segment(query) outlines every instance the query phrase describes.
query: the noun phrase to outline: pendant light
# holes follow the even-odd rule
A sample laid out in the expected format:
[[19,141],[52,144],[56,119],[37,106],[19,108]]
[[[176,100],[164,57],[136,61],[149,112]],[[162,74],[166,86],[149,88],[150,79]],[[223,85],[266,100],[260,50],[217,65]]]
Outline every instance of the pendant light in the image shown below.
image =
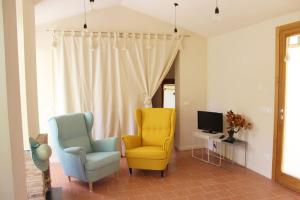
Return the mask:
[[221,20],[220,16],[220,12],[218,2],[218,0],[216,0],[216,6],[214,11],[213,20],[214,21],[220,21]]
[[176,8],[179,4],[178,3],[174,3],[174,33],[177,33],[178,32],[177,27],[177,15]]

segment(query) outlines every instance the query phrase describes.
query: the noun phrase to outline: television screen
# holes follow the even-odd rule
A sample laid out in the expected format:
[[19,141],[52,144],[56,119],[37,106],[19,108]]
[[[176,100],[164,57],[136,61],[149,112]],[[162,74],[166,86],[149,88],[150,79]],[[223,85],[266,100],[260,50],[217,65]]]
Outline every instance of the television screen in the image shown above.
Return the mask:
[[213,133],[223,132],[223,115],[222,113],[210,112],[202,111],[198,111],[198,129],[200,129],[206,132]]

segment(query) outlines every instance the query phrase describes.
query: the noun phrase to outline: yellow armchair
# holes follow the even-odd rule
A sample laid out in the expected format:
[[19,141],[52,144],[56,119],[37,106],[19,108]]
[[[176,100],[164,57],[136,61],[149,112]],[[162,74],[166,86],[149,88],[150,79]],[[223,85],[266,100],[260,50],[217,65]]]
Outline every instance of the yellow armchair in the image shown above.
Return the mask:
[[136,121],[138,129],[137,136],[132,136],[126,135],[122,137],[126,149],[125,154],[127,161],[129,169],[130,174],[132,174],[132,169],[160,170],[162,178],[164,176],[164,172],[171,158],[172,154],[173,146],[176,115],[175,109],[163,108],[146,108],[144,109],[136,109]]

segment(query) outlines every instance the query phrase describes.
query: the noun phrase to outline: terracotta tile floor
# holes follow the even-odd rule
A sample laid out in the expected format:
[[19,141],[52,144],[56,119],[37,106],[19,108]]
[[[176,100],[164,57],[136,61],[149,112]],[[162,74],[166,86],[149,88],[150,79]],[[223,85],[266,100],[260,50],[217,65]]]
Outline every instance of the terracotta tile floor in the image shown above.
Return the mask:
[[169,199],[188,200],[192,199],[199,200],[271,200],[281,200],[300,199],[300,195],[281,186],[272,182],[266,178],[244,168],[235,165],[227,164],[221,167],[216,167],[202,162],[198,160],[192,159],[190,150],[182,152],[175,152],[173,160],[169,166],[168,172],[165,178],[160,178],[160,172],[150,171],[134,170],[132,176],[129,175],[125,158],[121,159],[121,166],[119,178],[111,176],[94,183],[94,193],[89,193],[87,184],[73,179],[69,182],[58,164],[52,164],[51,168],[52,182],[52,187],[63,187],[63,200],[83,200],[122,199],[152,200]]

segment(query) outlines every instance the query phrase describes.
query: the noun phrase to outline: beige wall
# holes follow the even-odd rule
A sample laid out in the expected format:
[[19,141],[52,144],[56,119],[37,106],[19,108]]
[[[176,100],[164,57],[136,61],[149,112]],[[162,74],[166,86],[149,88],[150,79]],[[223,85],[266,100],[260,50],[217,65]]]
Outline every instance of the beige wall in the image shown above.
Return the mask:
[[[180,80],[175,79],[181,85],[175,88],[182,91],[176,93],[179,94],[177,103],[183,103],[177,107],[177,112],[184,116],[177,122],[177,133],[180,140],[176,145],[181,149],[190,147],[191,138],[191,132],[196,126],[196,122],[195,118],[197,109],[206,107],[206,40],[202,37],[193,33],[185,31],[183,32],[192,36],[184,39],[184,50],[181,52],[179,65],[177,70],[180,74]],[[131,10],[124,7],[117,6],[98,11],[94,11],[88,14],[88,24],[89,30],[94,31],[138,32],[149,33],[147,32],[162,33],[171,33],[173,30],[173,26],[169,24]],[[47,131],[47,119],[50,114],[51,117],[51,97],[49,94],[52,90],[51,85],[47,84],[52,80],[48,80],[51,73],[51,34],[44,31],[48,28],[79,30],[83,27],[83,15],[68,18],[49,24],[37,27],[37,70],[39,75],[38,80],[39,103],[41,131]]]
[[37,91],[36,65],[35,32],[34,4],[33,0],[27,0],[26,3],[22,0],[16,0],[17,10],[17,19],[18,41],[19,68],[21,100],[22,118],[24,149],[29,151],[29,136],[36,138],[39,132],[38,104]]
[[0,95],[0,127],[1,125],[0,139],[0,200],[23,200],[27,199],[25,180],[25,166],[22,136],[21,108],[20,103],[19,82],[17,45],[16,14],[15,0],[1,0],[0,5]]
[[207,84],[206,69],[206,61],[207,57],[206,53],[207,49],[206,43],[206,39],[198,37],[191,37],[185,41],[184,48],[180,55],[179,60],[179,69],[175,69],[176,75],[177,73],[179,77],[176,76],[176,95],[179,95],[179,99],[180,100],[176,99],[176,107],[178,107],[180,112],[180,127],[179,131],[180,135],[178,139],[179,143],[178,147],[180,150],[184,150],[191,149],[192,141],[191,135],[193,130],[197,129],[197,110],[202,110],[206,108],[206,89]]
[[248,142],[248,150],[247,167],[267,177],[271,178],[272,165],[273,127],[274,120],[273,119],[275,67],[275,30],[276,26],[285,24],[300,20],[300,11],[292,14],[280,17],[222,35],[208,39],[208,53],[207,94],[208,110],[224,112],[230,109],[245,115],[253,122],[254,128],[247,134],[241,134],[242,138],[246,138]]

